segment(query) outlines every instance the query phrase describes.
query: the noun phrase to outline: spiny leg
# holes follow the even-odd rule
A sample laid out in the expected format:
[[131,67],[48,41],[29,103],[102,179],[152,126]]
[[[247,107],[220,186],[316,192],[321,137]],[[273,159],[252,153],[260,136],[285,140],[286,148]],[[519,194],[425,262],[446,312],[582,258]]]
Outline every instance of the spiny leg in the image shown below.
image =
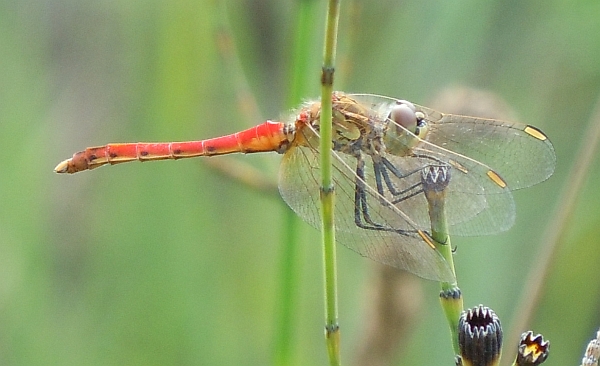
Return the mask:
[[[355,222],[357,226],[367,229],[380,230],[384,230],[383,225],[375,223],[369,216],[365,183],[366,182],[364,169],[365,163],[361,154],[356,155],[357,162],[355,188]],[[366,223],[363,223],[363,218]]]
[[[391,203],[396,203],[407,199],[422,192],[422,190],[420,189],[406,196],[405,195],[412,191],[421,186],[421,182],[418,182],[402,190],[398,190],[395,185],[392,181],[388,171],[391,171],[398,179],[407,179],[412,175],[421,171],[418,169],[403,175],[400,175],[396,167],[391,164],[388,159],[384,158],[382,159],[383,166],[378,168],[379,173],[383,178],[386,184],[388,190],[394,197],[401,196],[401,197],[396,199]],[[382,196],[384,195],[383,191],[379,192]],[[393,166],[393,170],[389,168]],[[376,180],[377,178],[377,170],[376,172]]]
[[[360,228],[371,230],[387,231],[396,233],[406,236],[417,233],[417,230],[412,231],[394,228],[385,224],[376,223],[371,217],[369,211],[365,172],[364,168],[365,164],[362,154],[356,154],[357,164],[355,186],[355,208],[354,212],[355,218],[355,224]],[[390,205],[390,203],[384,199],[382,194],[382,198],[378,204],[385,205]],[[383,191],[383,187],[380,178],[376,185],[378,185],[377,189]]]
[[395,198],[392,202],[393,205],[409,199],[419,194],[423,193],[423,188],[421,178],[414,184],[402,190],[397,189],[391,180],[388,171],[392,173],[397,178],[401,180],[406,179],[414,174],[422,174],[422,171],[429,169],[432,167],[444,167],[449,165],[439,159],[426,155],[416,155],[416,154],[411,157],[430,160],[436,164],[430,164],[406,173],[401,172],[390,160],[384,157],[380,158],[382,165],[383,163],[384,168],[380,167],[376,169],[376,175],[381,173],[389,191]]
[[387,189],[394,199],[391,203],[396,204],[422,193],[421,184],[420,180],[416,183],[400,191],[393,182],[389,173],[391,171],[393,175],[399,179],[407,179],[411,176],[420,172],[421,168],[412,171],[405,174],[402,174],[386,157],[373,158],[374,174],[378,192],[383,197],[385,197],[384,187],[383,189],[382,178]]

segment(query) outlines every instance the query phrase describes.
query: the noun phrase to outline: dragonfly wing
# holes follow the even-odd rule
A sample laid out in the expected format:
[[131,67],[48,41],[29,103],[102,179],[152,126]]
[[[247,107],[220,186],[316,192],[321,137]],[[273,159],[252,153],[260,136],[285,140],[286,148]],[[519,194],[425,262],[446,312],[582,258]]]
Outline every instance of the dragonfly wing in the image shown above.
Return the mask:
[[[446,261],[437,250],[432,249],[418,233],[418,229],[402,211],[390,204],[386,206],[380,204],[381,197],[371,188],[365,190],[371,220],[388,228],[398,230],[392,231],[367,229],[357,226],[355,219],[355,191],[356,177],[352,161],[349,157],[334,152],[333,167],[333,177],[335,185],[335,220],[337,241],[361,255],[382,263],[406,270],[423,278],[440,281],[451,281],[454,277]],[[305,221],[317,229],[321,228],[320,207],[320,164],[318,150],[314,148],[294,146],[284,156],[280,173],[279,185],[281,195],[288,205]]]
[[555,168],[556,160],[554,149],[549,139],[539,130],[531,126],[522,124],[490,119],[444,114],[426,107],[417,106],[426,116],[430,129],[425,140],[440,147],[468,157],[483,163],[490,167],[505,180],[509,189],[513,190],[528,187],[541,182],[545,180],[553,174]]
[[[449,229],[449,234],[463,236],[489,235],[508,230],[513,225],[515,218],[515,206],[511,192],[505,187],[499,186],[486,175],[488,168],[476,162],[457,156],[449,156],[434,146],[427,145],[425,148],[421,147],[416,150],[422,157],[412,156],[401,157],[386,155],[387,159],[404,174],[411,175],[401,178],[392,175],[390,180],[394,187],[402,191],[420,182],[420,174],[410,174],[413,170],[419,172],[424,167],[443,163],[450,166],[450,182],[446,190],[445,211]],[[428,209],[428,203],[423,192],[402,200],[395,204],[399,209],[408,214],[420,229],[427,230],[431,227]],[[394,199],[389,190],[385,190],[386,197],[393,202]]]
[[[385,158],[396,168],[400,176],[390,174],[391,185],[402,191],[418,183],[421,175],[412,173],[428,166],[444,164],[451,168],[451,179],[446,191],[445,210],[450,234],[465,236],[488,235],[508,230],[513,225],[515,218],[515,207],[510,184],[504,181],[504,169],[501,174],[496,172],[496,167],[487,165],[488,160],[495,164],[499,158],[495,157],[490,158],[477,138],[486,135],[492,151],[515,146],[519,140],[525,140],[544,151],[549,161],[546,165],[553,167],[553,147],[543,142],[529,141],[533,137],[524,138],[524,128],[522,128],[520,137],[512,137],[513,143],[504,143],[508,127],[504,127],[504,133],[499,132],[503,128],[496,128],[492,125],[473,127],[452,131],[448,130],[451,124],[456,126],[463,122],[454,120],[446,126],[447,130],[440,130],[450,115],[444,115],[426,107],[416,106],[426,117],[430,129],[424,140],[420,140],[412,150],[411,154],[401,155],[386,154]],[[397,201],[397,207],[409,215],[420,229],[429,230],[430,225],[427,201],[423,193]],[[374,116],[386,116],[396,103],[396,99],[372,95],[351,95],[372,110]],[[388,129],[404,130],[400,125],[392,126],[393,120],[381,121],[389,125]],[[481,119],[466,117],[467,125]],[[518,174],[508,175],[509,178],[519,177],[521,184],[525,182]],[[391,193],[384,189],[386,197],[394,202]],[[469,137],[469,129],[479,131],[474,135]],[[498,132],[486,134],[484,130],[495,130]],[[503,163],[502,169],[506,167],[515,162]],[[468,154],[477,150],[472,156]],[[536,179],[527,179],[531,182]],[[538,176],[538,181],[543,179]]]
[[[556,156],[551,142],[542,132],[533,126],[517,123],[491,119],[464,116],[448,114],[444,114],[430,108],[414,104],[417,111],[423,112],[428,125],[429,131],[425,137],[426,141],[443,149],[468,158],[476,162],[480,162],[488,167],[505,181],[509,190],[513,190],[528,187],[541,182],[545,180],[553,174],[556,163]],[[350,94],[349,96],[375,111],[380,115],[386,115],[399,100],[394,98],[376,95],[364,94]]]
[[[401,175],[429,165],[443,164],[451,167],[451,179],[446,191],[445,208],[450,234],[468,236],[495,234],[509,229],[515,221],[515,206],[511,190],[532,185],[546,179],[554,171],[555,157],[552,145],[541,132],[530,126],[480,118],[445,115],[428,108],[416,105],[416,109],[424,114],[428,131],[411,150],[410,154],[397,155],[387,154],[386,158],[398,169]],[[398,206],[422,227],[429,224],[427,203],[423,194],[399,202]],[[376,112],[378,116],[386,116],[397,101],[393,99],[379,96],[357,95],[357,99]],[[403,187],[412,179],[397,176],[392,184]],[[387,119],[388,129],[410,133],[392,121]],[[402,138],[402,133],[394,138]],[[403,140],[397,140],[401,146]]]

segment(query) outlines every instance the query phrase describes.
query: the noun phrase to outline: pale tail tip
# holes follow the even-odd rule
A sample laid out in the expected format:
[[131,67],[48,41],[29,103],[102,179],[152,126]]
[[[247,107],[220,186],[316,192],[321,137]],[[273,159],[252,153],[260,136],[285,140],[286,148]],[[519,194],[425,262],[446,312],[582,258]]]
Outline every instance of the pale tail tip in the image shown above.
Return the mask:
[[54,172],[57,173],[68,173],[69,167],[71,160],[72,159],[66,159],[60,163],[54,168]]

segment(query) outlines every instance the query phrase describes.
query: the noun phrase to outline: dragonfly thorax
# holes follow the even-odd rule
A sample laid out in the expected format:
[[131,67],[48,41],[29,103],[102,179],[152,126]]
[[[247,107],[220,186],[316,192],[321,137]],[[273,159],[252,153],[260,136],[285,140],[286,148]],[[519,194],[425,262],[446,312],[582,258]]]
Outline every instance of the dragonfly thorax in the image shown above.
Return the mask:
[[363,153],[374,157],[383,155],[386,149],[383,139],[388,128],[386,123],[382,123],[380,116],[370,113],[349,97],[345,96],[341,96],[339,100],[334,101],[333,120],[333,149],[349,155],[356,156]]

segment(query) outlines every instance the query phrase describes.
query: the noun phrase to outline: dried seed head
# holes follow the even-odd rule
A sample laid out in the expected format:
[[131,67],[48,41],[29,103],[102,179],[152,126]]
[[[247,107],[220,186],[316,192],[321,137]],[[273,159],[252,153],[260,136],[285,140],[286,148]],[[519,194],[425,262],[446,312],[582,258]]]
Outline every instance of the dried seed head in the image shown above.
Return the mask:
[[519,343],[517,357],[515,364],[518,366],[536,366],[542,364],[548,356],[549,352],[549,341],[544,341],[543,337],[540,333],[534,336],[532,331],[529,331],[522,334],[521,339]]
[[502,329],[499,319],[493,310],[482,305],[476,307],[463,312],[459,320],[459,345],[461,353],[461,364],[465,365],[482,366],[493,366],[498,364],[500,358],[502,342]]
[[600,331],[597,331],[596,338],[589,342],[583,359],[582,360],[581,366],[598,366],[600,358]]

